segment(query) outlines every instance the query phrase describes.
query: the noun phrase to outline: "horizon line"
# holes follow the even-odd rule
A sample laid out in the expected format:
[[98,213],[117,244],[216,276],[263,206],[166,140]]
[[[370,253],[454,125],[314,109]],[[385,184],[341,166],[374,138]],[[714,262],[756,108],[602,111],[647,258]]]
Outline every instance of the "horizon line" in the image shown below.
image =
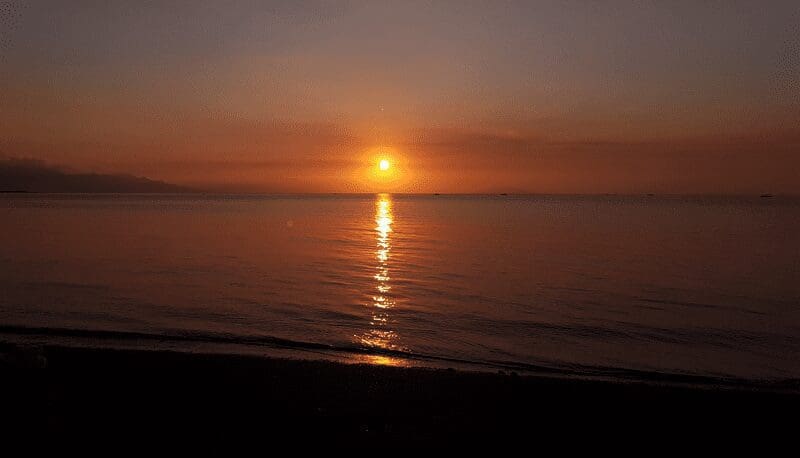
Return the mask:
[[128,194],[151,195],[249,195],[253,196],[280,195],[290,196],[307,195],[311,196],[316,195],[379,195],[383,194],[396,195],[442,196],[607,196],[666,197],[757,197],[764,198],[787,197],[800,197],[800,193],[701,193],[697,192],[691,193],[667,193],[633,192],[575,193],[533,192],[398,192],[379,191],[373,192],[316,192],[260,191],[256,192],[244,191],[211,191],[190,189],[185,191],[167,192],[139,192],[135,191],[113,192],[50,192],[19,190],[0,190],[0,194],[32,194],[71,195],[121,195]]

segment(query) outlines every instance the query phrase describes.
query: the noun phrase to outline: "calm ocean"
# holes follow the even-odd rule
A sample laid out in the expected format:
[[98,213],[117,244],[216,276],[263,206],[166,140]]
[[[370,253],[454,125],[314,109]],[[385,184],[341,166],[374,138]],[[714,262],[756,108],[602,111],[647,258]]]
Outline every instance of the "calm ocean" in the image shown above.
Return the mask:
[[201,195],[81,195],[11,194],[0,197],[0,328],[3,338],[39,343],[55,341],[81,345],[128,345],[187,351],[273,352],[292,351],[291,356],[402,365],[465,366],[482,370],[549,370],[580,374],[657,373],[768,379],[800,378],[800,199],[727,197],[313,195],[283,196]]

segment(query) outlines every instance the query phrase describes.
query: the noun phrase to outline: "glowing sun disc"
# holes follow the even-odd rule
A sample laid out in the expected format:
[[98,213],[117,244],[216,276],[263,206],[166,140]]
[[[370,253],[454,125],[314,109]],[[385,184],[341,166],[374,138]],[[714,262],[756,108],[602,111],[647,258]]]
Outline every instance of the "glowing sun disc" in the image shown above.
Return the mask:
[[389,169],[390,167],[390,163],[389,161],[384,159],[385,160],[380,160],[379,165],[379,169],[383,171],[385,171]]

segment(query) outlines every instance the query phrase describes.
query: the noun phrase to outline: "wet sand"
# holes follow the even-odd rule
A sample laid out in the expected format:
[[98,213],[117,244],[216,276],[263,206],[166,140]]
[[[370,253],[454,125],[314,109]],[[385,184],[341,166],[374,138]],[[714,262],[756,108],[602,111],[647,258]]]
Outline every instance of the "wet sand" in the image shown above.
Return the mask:
[[242,356],[199,354],[157,351],[73,348],[53,346],[31,348],[0,344],[2,384],[3,432],[35,432],[40,436],[67,434],[75,438],[98,436],[137,439],[166,435],[171,438],[245,436],[263,439],[286,439],[299,436],[332,444],[451,443],[465,438],[510,441],[547,440],[553,434],[586,434],[643,435],[676,441],[698,436],[742,434],[781,437],[792,432],[800,398],[796,384],[753,383],[747,386],[731,386],[724,383],[677,384],[670,380],[615,381],[468,372]]

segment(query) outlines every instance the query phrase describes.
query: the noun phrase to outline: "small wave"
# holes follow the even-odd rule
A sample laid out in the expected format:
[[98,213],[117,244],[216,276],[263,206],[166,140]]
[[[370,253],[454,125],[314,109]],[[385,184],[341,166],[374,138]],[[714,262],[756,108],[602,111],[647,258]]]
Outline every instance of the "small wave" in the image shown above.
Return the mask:
[[755,380],[727,377],[651,371],[614,367],[567,364],[555,362],[524,363],[506,360],[474,360],[418,353],[400,349],[387,349],[354,345],[335,345],[287,339],[273,336],[250,336],[219,333],[200,333],[181,331],[165,333],[151,333],[131,331],[13,326],[1,325],[0,334],[52,337],[102,339],[120,342],[131,341],[203,343],[242,345],[319,352],[331,354],[350,355],[384,356],[411,361],[423,361],[434,363],[443,368],[457,365],[468,370],[521,372],[526,375],[532,375],[571,378],[590,378],[620,381],[699,386],[743,389],[762,389],[800,392],[800,379],[772,380]]

